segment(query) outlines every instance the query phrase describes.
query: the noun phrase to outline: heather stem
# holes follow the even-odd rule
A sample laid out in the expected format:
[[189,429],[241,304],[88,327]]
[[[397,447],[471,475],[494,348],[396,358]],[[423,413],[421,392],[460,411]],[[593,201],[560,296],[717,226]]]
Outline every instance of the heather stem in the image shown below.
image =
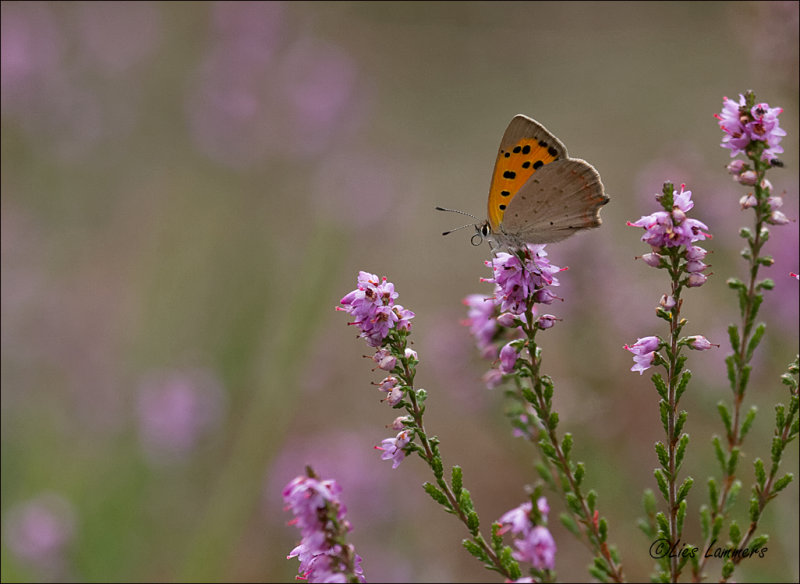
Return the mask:
[[[414,390],[414,380],[415,374],[406,361],[402,361],[403,372],[402,377],[403,381],[408,387],[407,397],[412,406],[410,412],[414,420],[414,426],[422,447],[424,459],[433,471],[437,484],[445,496],[454,513],[459,519],[470,531],[474,542],[480,547],[499,573],[506,577],[510,581],[517,578],[509,571],[492,548],[485,540],[483,536],[478,530],[471,527],[468,515],[450,486],[443,477],[441,461],[436,447],[429,438],[424,426],[423,416],[424,410],[419,401]],[[396,353],[402,355],[405,351],[405,338],[400,346],[395,347]]]
[[[556,433],[556,424],[557,418],[552,410],[550,400],[544,393],[540,351],[535,342],[536,324],[524,326],[528,339],[528,345],[531,361],[526,363],[530,371],[530,385],[535,397],[533,405],[544,429],[543,433],[552,449],[551,459],[567,482],[567,486],[562,483],[562,491],[565,496],[574,495],[574,505],[578,505],[578,513],[572,506],[568,506],[579,526],[584,526],[582,531],[586,536],[590,547],[596,555],[604,561],[606,574],[615,582],[624,582],[624,576],[621,568],[613,558],[604,536],[600,532],[597,511],[593,513],[585,497],[582,493],[571,464]],[[531,304],[526,312],[526,319],[528,323],[534,322]]]
[[[758,203],[754,208],[755,213],[754,234],[748,238],[749,252],[746,257],[749,264],[749,279],[743,301],[740,306],[741,320],[739,347],[734,347],[733,362],[733,379],[731,379],[731,389],[733,393],[733,418],[730,430],[727,433],[727,455],[729,460],[743,443],[741,407],[749,378],[749,363],[752,358],[752,351],[748,358],[748,352],[753,338],[755,318],[761,301],[758,289],[758,274],[761,263],[759,254],[766,240],[761,231],[766,231],[765,224],[770,213],[764,204],[770,193],[761,186],[770,165],[760,160],[760,152],[758,150],[749,157],[757,172],[757,178],[754,191]],[[727,517],[726,509],[732,489],[736,481],[735,467],[726,466],[723,470],[722,485],[715,505],[711,512],[711,524],[719,517],[723,520]],[[696,582],[701,580],[707,557],[702,557],[695,571],[694,578]],[[709,535],[705,543],[704,550],[712,543],[713,535]],[[736,292],[742,294],[741,289]]]

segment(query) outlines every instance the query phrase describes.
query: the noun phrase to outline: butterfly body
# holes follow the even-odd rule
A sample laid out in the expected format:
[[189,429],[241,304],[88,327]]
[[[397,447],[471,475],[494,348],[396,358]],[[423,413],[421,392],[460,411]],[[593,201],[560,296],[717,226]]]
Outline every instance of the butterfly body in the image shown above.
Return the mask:
[[598,227],[601,223],[600,208],[608,202],[599,174],[590,164],[580,159],[570,158],[562,142],[535,120],[522,115],[516,115],[505,132],[500,145],[490,186],[486,222],[476,226],[478,240],[486,238],[504,247],[517,248],[527,243],[542,244],[560,241],[583,229]]

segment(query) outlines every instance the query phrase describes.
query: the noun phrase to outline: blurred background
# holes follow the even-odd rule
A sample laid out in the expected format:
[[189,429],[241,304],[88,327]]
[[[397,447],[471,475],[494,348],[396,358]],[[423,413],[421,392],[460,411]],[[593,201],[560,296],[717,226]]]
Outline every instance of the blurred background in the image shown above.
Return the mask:
[[[694,191],[694,216],[710,225],[713,275],[704,287],[686,291],[687,334],[703,334],[722,348],[689,355],[694,378],[682,401],[692,442],[683,473],[695,476],[685,539],[699,542],[698,507],[706,501],[706,478],[718,475],[710,440],[724,431],[715,404],[730,397],[724,372],[728,322],[739,322],[736,301],[724,280],[745,274],[738,229],[753,222],[737,203],[746,190],[731,180],[717,122],[723,99],[753,88],[759,100],[783,107],[785,167],[768,173],[790,219],[798,216],[798,2],[541,3],[181,2],[2,2],[2,581],[293,581],[299,563],[285,558],[299,538],[281,501],[281,489],[310,462],[321,476],[339,480],[368,581],[497,581],[460,547],[467,530],[429,500],[420,485],[431,477],[419,459],[408,459],[394,472],[375,450],[397,413],[381,402],[369,350],[334,307],[354,287],[359,269],[387,276],[398,287],[399,303],[416,312],[412,338],[421,360],[417,380],[429,393],[427,426],[441,438],[446,465],[459,464],[485,526],[524,500],[538,454],[509,432],[502,390],[488,391],[480,379],[487,368],[463,325],[465,295],[488,292],[488,247],[471,247],[469,229],[442,239],[441,231],[461,225],[463,217],[434,212],[437,204],[483,216],[494,159],[504,128],[517,112],[533,116],[600,171],[609,196],[603,227],[549,248],[551,262],[565,267],[553,312],[564,320],[542,335],[544,370],[554,378],[561,431],[575,434],[575,457],[587,463],[586,486],[595,488],[630,581],[650,575],[649,543],[636,527],[643,488],[655,488],[653,442],[664,438],[650,376],[635,374],[625,344],[666,329],[653,310],[665,288],[665,274],[633,259],[649,250],[626,223],[656,210],[655,195],[667,179]],[[798,268],[798,223],[773,228],[766,250],[777,262],[762,273],[776,281],[759,315],[769,329],[757,355],[746,404],[760,407],[740,467],[745,486],[734,516],[744,525],[754,457],[768,458],[775,401],[789,402],[779,377],[798,350]],[[767,507],[760,530],[772,535],[765,558],[745,561],[734,577],[739,581],[798,581],[798,481]],[[550,495],[559,578],[585,580],[592,555],[556,520],[564,504]],[[797,444],[787,450],[783,470],[797,473]],[[711,560],[708,575],[718,579],[720,564]]]

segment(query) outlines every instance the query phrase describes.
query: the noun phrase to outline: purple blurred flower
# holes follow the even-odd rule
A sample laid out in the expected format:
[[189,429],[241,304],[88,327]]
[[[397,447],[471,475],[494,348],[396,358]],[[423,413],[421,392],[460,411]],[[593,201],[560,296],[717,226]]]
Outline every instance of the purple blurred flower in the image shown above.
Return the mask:
[[461,323],[468,326],[475,340],[482,357],[489,359],[497,358],[497,347],[493,342],[499,329],[497,320],[498,308],[493,298],[478,294],[472,294],[464,299],[463,303],[468,307],[468,317]]
[[220,423],[225,407],[223,390],[217,379],[209,372],[201,370],[169,371],[151,375],[141,386],[138,397],[138,416],[140,440],[147,456],[155,462],[165,462],[187,457],[197,445],[199,441]]
[[532,529],[522,538],[514,540],[516,551],[512,554],[515,559],[530,563],[536,570],[552,570],[555,566],[555,554],[557,550],[555,542],[547,527],[537,526]]
[[[517,560],[528,562],[537,570],[554,569],[556,546],[551,534],[546,527],[534,525],[531,517],[532,503],[528,501],[505,513],[497,522],[502,524],[497,533],[501,535],[509,531],[516,536],[514,540],[515,551],[512,556]],[[549,507],[545,498],[541,497],[537,501],[537,509],[545,519],[549,511]]]
[[31,564],[48,573],[63,571],[64,555],[75,534],[76,519],[74,510],[68,501],[59,495],[48,493],[12,507],[6,513],[4,519],[4,542],[12,553],[20,559]]
[[359,335],[371,346],[380,348],[391,329],[395,328],[402,331],[408,331],[411,325],[409,320],[414,317],[414,313],[393,302],[398,296],[394,289],[394,285],[384,278],[380,281],[376,275],[361,271],[357,279],[358,287],[343,297],[340,302],[344,307],[336,307],[337,310],[346,311],[356,319],[351,324],[357,325],[361,331]]
[[520,353],[519,342],[513,341],[504,346],[500,351],[499,357],[500,361],[499,371],[504,374],[509,374],[513,372]]
[[309,582],[347,582],[348,556],[353,559],[353,572],[360,582],[365,582],[361,565],[361,559],[354,551],[352,545],[347,545],[343,550],[342,545],[334,542],[352,528],[345,518],[346,508],[339,498],[342,489],[335,480],[320,480],[307,476],[299,476],[292,480],[284,489],[282,494],[287,508],[293,513],[294,519],[288,523],[295,525],[300,530],[302,538],[301,543],[290,552],[288,558],[299,557],[300,563],[298,579],[305,579]]
[[513,534],[527,533],[531,527],[531,520],[530,516],[532,509],[532,505],[530,501],[526,501],[517,507],[505,513],[496,521],[502,525],[497,532],[499,536],[509,531]]

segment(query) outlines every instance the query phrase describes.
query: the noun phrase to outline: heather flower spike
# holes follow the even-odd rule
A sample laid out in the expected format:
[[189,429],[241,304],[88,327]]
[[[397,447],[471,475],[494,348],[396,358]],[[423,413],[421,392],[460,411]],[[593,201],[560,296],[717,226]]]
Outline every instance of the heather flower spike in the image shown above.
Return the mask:
[[[492,270],[492,277],[480,280],[493,285],[493,295],[471,295],[463,301],[468,307],[468,317],[464,323],[469,327],[481,354],[492,362],[492,368],[483,376],[487,387],[492,389],[507,381],[517,388],[506,393],[515,401],[509,414],[515,435],[529,439],[542,451],[543,460],[540,475],[561,477],[553,485],[561,484],[561,493],[569,502],[571,531],[585,539],[595,554],[595,563],[590,570],[599,580],[623,581],[619,556],[615,549],[606,543],[607,525],[594,508],[596,493],[584,494],[580,486],[584,464],[570,459],[572,436],[567,433],[562,440],[557,435],[558,414],[552,408],[553,382],[541,371],[542,350],[537,343],[537,333],[551,329],[561,319],[542,310],[542,306],[548,306],[561,299],[552,290],[560,284],[556,274],[566,269],[551,264],[544,245],[526,244],[497,254],[484,264]],[[511,530],[515,536],[514,547],[505,552],[518,561],[532,565],[533,581],[547,581],[553,577],[546,572],[554,568],[555,545],[552,536],[543,523],[549,511],[546,500],[540,497],[536,504],[526,503],[504,515],[494,529],[497,537]],[[522,578],[513,581],[532,581]]]
[[297,557],[300,561],[298,578],[312,582],[366,582],[361,565],[362,558],[356,554],[352,545],[346,543],[346,535],[351,529],[351,525],[345,518],[346,509],[340,498],[341,488],[335,480],[320,480],[311,468],[307,467],[305,476],[299,476],[288,483],[283,492],[286,509],[291,511],[295,518],[289,522],[300,530],[302,541],[289,553],[288,558]]
[[[395,416],[390,426],[397,434],[384,440],[374,448],[380,452],[382,460],[391,461],[392,469],[397,469],[408,456],[415,453],[429,466],[435,476],[435,483],[425,483],[424,488],[435,501],[460,519],[470,531],[471,539],[465,541],[466,548],[488,568],[503,574],[509,581],[519,577],[519,566],[509,553],[503,556],[484,539],[479,530],[480,521],[464,486],[460,467],[453,466],[449,483],[444,476],[444,466],[438,445],[440,441],[434,436],[429,436],[423,421],[427,391],[415,388],[416,367],[419,362],[419,354],[409,346],[412,312],[394,303],[398,296],[393,284],[373,274],[361,271],[357,279],[357,288],[343,297],[337,309],[348,312],[355,318],[352,324],[359,328],[359,336],[377,351],[371,358],[383,372],[388,373],[381,382],[375,384],[384,396],[383,402],[393,409],[404,409],[405,415]],[[496,358],[500,352],[495,345],[498,326],[499,307],[495,299],[475,295],[465,302],[470,310],[469,324],[487,357]]]
[[[655,444],[660,467],[655,470],[656,480],[667,507],[667,513],[659,513],[656,521],[648,529],[651,537],[677,543],[681,539],[688,492],[692,484],[690,476],[678,486],[677,477],[690,436],[681,431],[686,418],[686,412],[678,412],[678,403],[692,375],[684,366],[687,357],[681,354],[682,349],[706,350],[715,346],[703,336],[697,335],[681,338],[680,334],[687,321],[680,316],[683,300],[681,296],[684,289],[701,286],[708,278],[703,272],[709,267],[702,261],[706,255],[706,249],[693,244],[711,237],[705,224],[688,216],[693,209],[692,193],[683,184],[677,193],[671,183],[665,183],[661,194],[656,197],[662,209],[627,225],[645,229],[642,241],[650,246],[658,261],[645,261],[648,266],[667,271],[670,282],[669,291],[663,294],[656,308],[656,315],[669,324],[669,336],[663,340],[656,336],[647,336],[623,347],[634,355],[634,366],[630,369],[641,374],[653,366],[663,366],[665,374],[655,373],[652,379],[660,399],[659,410],[666,437],[666,441]],[[676,582],[681,570],[677,557],[667,555],[659,560],[657,580]]]
[[[752,369],[751,360],[766,331],[766,324],[755,322],[759,309],[765,300],[765,292],[774,286],[770,279],[759,280],[759,271],[774,264],[774,260],[762,253],[770,235],[769,226],[784,226],[791,221],[780,209],[783,199],[772,195],[772,184],[766,177],[766,172],[784,165],[775,157],[784,151],[780,143],[786,132],[780,127],[778,118],[783,110],[758,101],[752,91],[748,91],[737,101],[724,98],[722,113],[715,115],[723,132],[722,146],[731,150],[731,157],[744,155],[728,164],[729,173],[746,189],[738,201],[740,210],[753,213],[753,225],[740,230],[739,234],[748,243],[740,254],[747,263],[746,280],[731,278],[726,282],[737,296],[741,321],[728,327],[732,353],[725,358],[731,392],[731,402],[717,405],[724,425],[725,441],[714,438],[714,450],[721,469],[719,478],[709,478],[709,502],[701,514],[702,525],[713,523],[715,529],[704,529],[703,544],[707,548],[729,520],[730,505],[725,502],[734,499],[742,486],[738,465],[745,437],[756,416],[755,406],[746,412],[742,409]],[[798,400],[797,393],[797,357],[781,381],[790,387],[791,399],[789,407],[777,403],[776,426],[770,447],[772,464],[768,474],[763,461],[754,459],[756,481],[751,490],[750,507],[750,527],[743,535],[734,521],[730,521],[730,534],[739,534],[737,548],[759,547],[766,536],[755,536],[763,509],[792,479],[790,473],[779,478],[777,474],[785,446],[797,433]],[[702,556],[692,567],[692,576],[696,582],[708,577],[704,572],[708,559]],[[741,557],[723,562],[720,580],[730,579]],[[696,350],[705,350],[709,344],[703,337],[687,339],[687,345]]]

